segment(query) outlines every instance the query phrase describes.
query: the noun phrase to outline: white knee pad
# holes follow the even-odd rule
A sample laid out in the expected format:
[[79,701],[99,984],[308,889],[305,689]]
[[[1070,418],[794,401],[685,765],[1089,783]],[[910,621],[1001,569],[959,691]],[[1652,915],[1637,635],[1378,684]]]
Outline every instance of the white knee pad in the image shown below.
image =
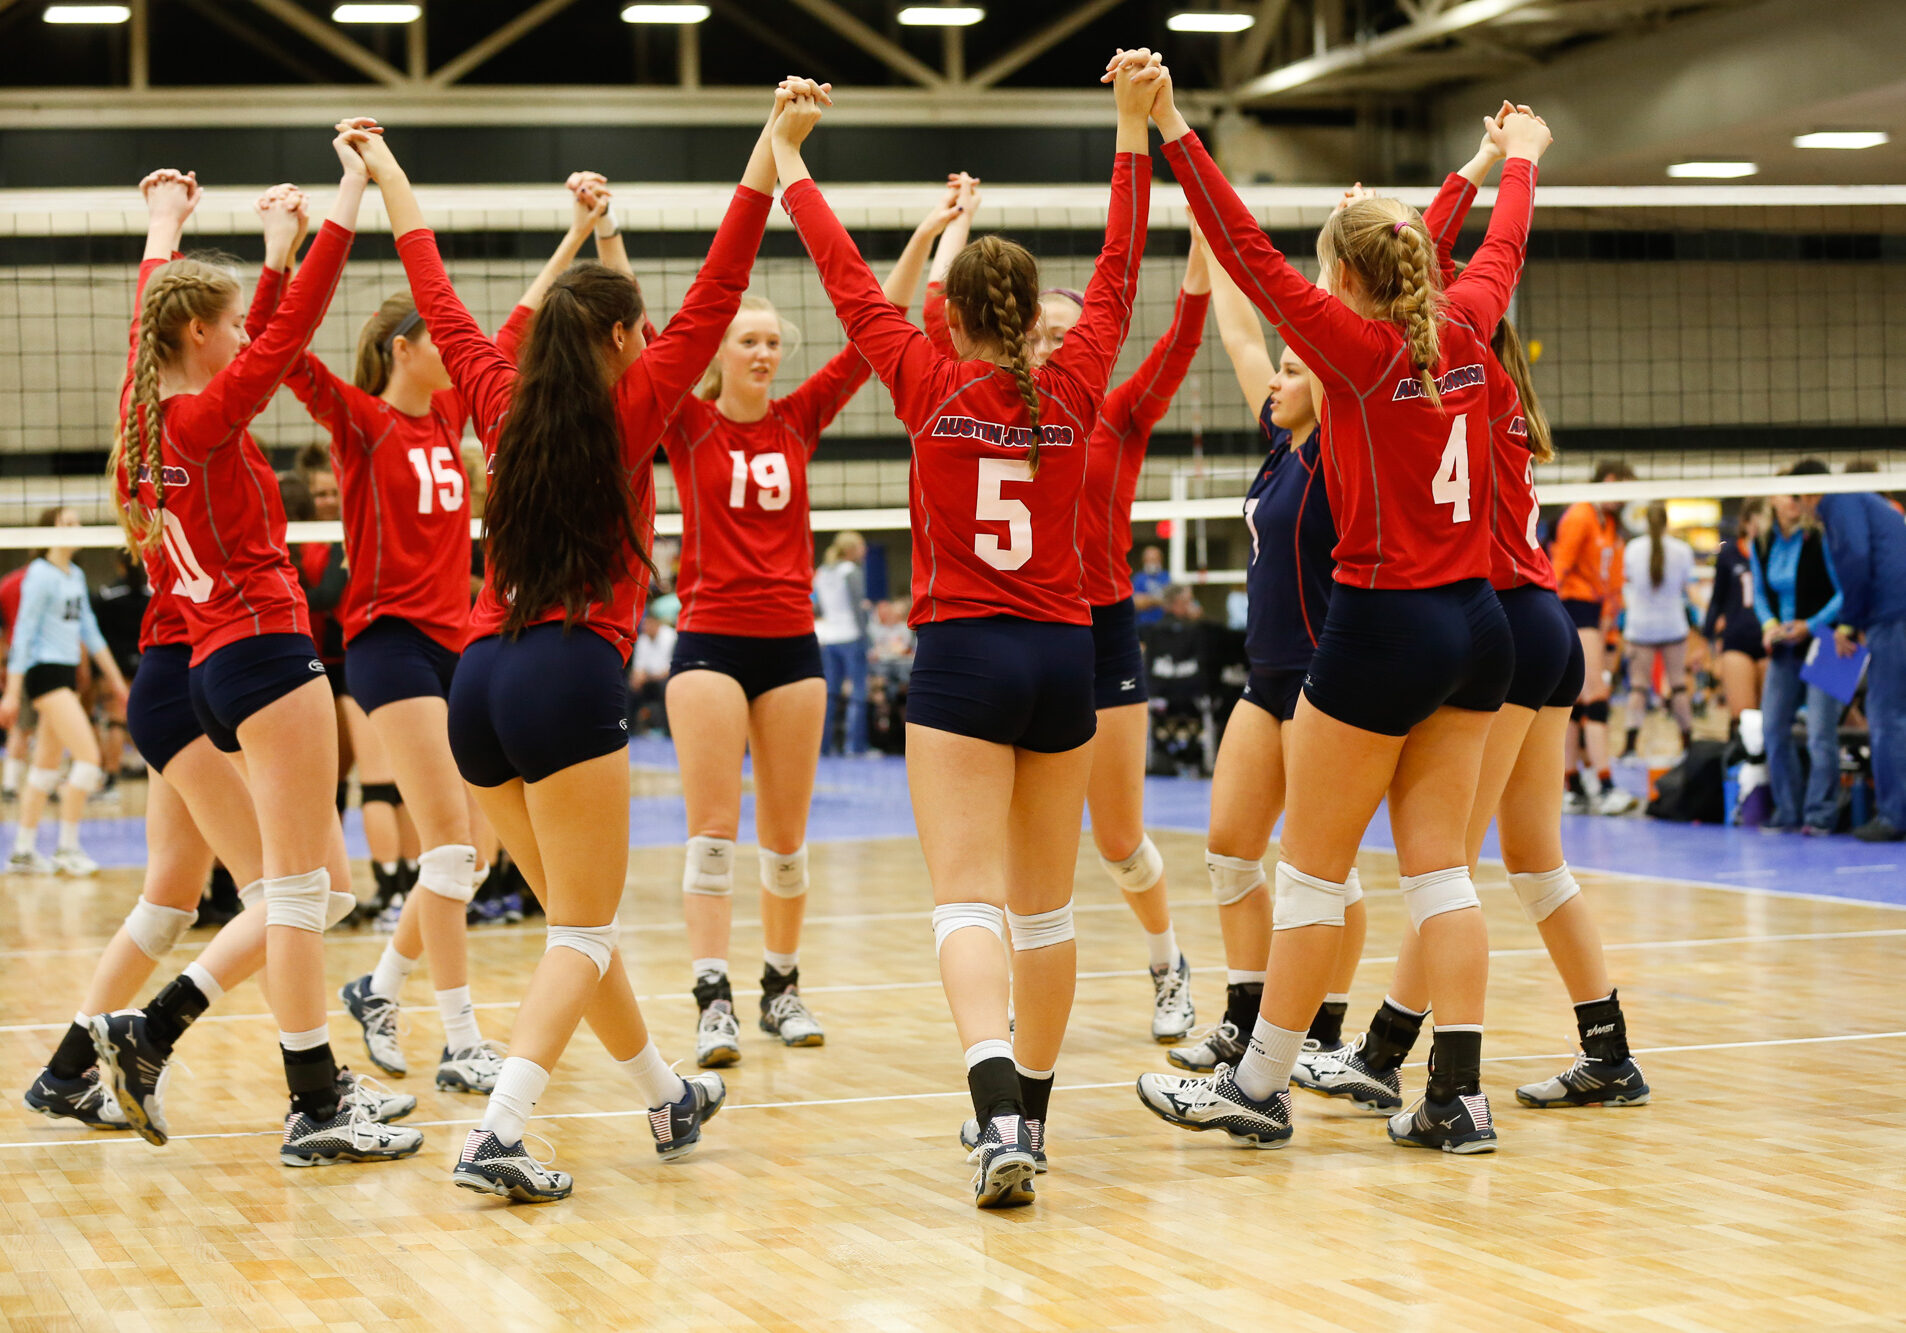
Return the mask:
[[762,889],[773,895],[785,899],[799,898],[805,895],[809,888],[808,851],[805,844],[790,853],[772,852],[765,848],[758,849],[759,870]]
[[452,901],[468,904],[473,898],[476,887],[476,849],[471,845],[445,844],[427,850],[419,856],[418,886]]
[[1073,940],[1076,936],[1072,901],[1068,900],[1063,906],[1047,912],[1025,915],[1008,912],[1007,917],[1011,932],[1012,945],[1015,951],[1037,950]]
[[328,920],[330,895],[328,871],[321,867],[303,874],[263,880],[263,890],[268,926],[280,926],[322,933]]
[[49,794],[55,792],[61,784],[61,772],[58,768],[44,769],[35,767],[29,770],[26,781],[30,787]]
[[262,900],[266,881],[261,879],[252,882],[237,891],[243,910],[249,910],[258,906]]
[[1580,893],[1580,888],[1567,864],[1548,872],[1511,874],[1509,878],[1522,908],[1529,921],[1539,924]]
[[68,784],[88,794],[95,792],[103,785],[105,775],[103,769],[93,763],[82,761],[74,761],[66,778]]
[[1148,835],[1144,835],[1133,853],[1122,860],[1114,861],[1100,856],[1100,864],[1121,890],[1131,893],[1142,893],[1157,885],[1164,875],[1164,863],[1161,855]]
[[734,840],[695,836],[687,840],[683,884],[683,893],[717,896],[732,895],[734,850]]
[[346,919],[359,904],[355,894],[332,889],[327,891],[327,903],[325,919],[325,929],[330,929]]
[[1219,907],[1235,905],[1267,882],[1262,861],[1218,855],[1207,849],[1205,859],[1214,898]]
[[1456,867],[1419,876],[1400,876],[1400,882],[1405,903],[1414,928],[1419,930],[1425,921],[1439,914],[1473,907],[1480,908],[1480,902],[1467,867]]
[[1320,925],[1343,926],[1347,891],[1347,884],[1333,882],[1292,869],[1287,863],[1280,861],[1276,868],[1273,913],[1273,930],[1279,930]]
[[198,911],[168,908],[141,898],[133,907],[123,923],[129,937],[144,955],[156,962],[175,946],[183,932],[191,927],[197,919]]
[[607,925],[592,927],[548,925],[546,933],[546,953],[559,947],[571,949],[585,956],[595,965],[599,978],[606,974],[616,943],[617,925],[613,921]]
[[1001,908],[980,902],[962,902],[936,906],[931,914],[937,955],[951,935],[962,929],[977,928],[988,930],[1004,944],[1006,937],[1005,911]]
[[1349,873],[1346,881],[1344,902],[1345,908],[1362,900],[1364,894],[1357,869],[1353,867]]

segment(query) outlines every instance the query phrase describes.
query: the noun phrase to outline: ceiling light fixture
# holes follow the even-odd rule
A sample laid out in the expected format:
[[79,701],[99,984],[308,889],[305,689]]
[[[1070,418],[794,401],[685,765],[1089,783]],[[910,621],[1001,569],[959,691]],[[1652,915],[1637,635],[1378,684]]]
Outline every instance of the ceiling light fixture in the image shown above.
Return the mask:
[[1744,161],[1695,161],[1672,164],[1667,167],[1667,175],[1672,178],[1683,179],[1731,179],[1752,176],[1759,172],[1758,164]]
[[1166,25],[1169,30],[1177,32],[1210,33],[1234,33],[1243,31],[1253,26],[1255,22],[1254,16],[1241,13],[1215,12],[1181,12],[1168,17]]
[[931,6],[919,5],[901,9],[897,16],[898,24],[909,26],[963,27],[979,23],[985,17],[985,9],[974,6]]
[[1793,141],[1793,146],[1805,149],[1857,150],[1884,145],[1890,141],[1890,135],[1884,131],[1819,131],[1796,136]]
[[119,24],[130,20],[130,8],[124,5],[102,4],[90,5],[56,4],[47,6],[43,13],[43,21],[52,24],[77,25]]
[[641,3],[629,5],[622,10],[621,17],[626,24],[662,24],[687,25],[703,23],[710,15],[710,8],[706,5],[690,3]]
[[347,3],[337,5],[332,12],[332,21],[343,24],[409,24],[421,18],[421,5],[406,3]]

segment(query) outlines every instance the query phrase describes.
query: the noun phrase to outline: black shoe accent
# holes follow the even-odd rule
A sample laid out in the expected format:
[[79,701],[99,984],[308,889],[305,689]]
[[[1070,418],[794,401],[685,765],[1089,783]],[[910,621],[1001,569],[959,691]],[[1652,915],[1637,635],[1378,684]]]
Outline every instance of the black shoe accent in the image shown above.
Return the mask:
[[70,1082],[80,1079],[86,1070],[96,1065],[96,1054],[90,1029],[77,1023],[70,1025],[48,1064],[47,1071],[60,1082]]
[[1056,1069],[1053,1076],[1041,1079],[1028,1077],[1018,1073],[1015,1066],[1020,1097],[1026,1119],[1031,1124],[1043,1124],[1048,1117],[1050,1099],[1056,1080]]
[[699,973],[692,991],[699,1009],[704,1011],[717,1000],[726,1000],[733,1009],[733,999],[731,982],[727,974]]
[[1482,1035],[1480,1031],[1452,1031],[1438,1028],[1434,1033],[1425,1100],[1437,1104],[1453,1103],[1461,1094],[1478,1094]]
[[336,1117],[338,1104],[337,1085],[338,1070],[329,1042],[309,1050],[297,1051],[281,1049],[293,1114],[306,1114],[320,1124]]
[[1253,1031],[1262,1006],[1263,983],[1228,984],[1225,1017],[1240,1034],[1248,1034]]
[[799,982],[799,965],[782,975],[772,964],[765,964],[762,976],[762,994],[760,998],[760,1010],[765,1013],[776,996],[786,991],[797,989]]
[[1006,1057],[994,1057],[981,1061],[969,1069],[967,1077],[976,1117],[983,1127],[996,1115],[1012,1115],[1021,1116],[1025,1114],[1021,1100],[1020,1081],[1014,1061]]
[[1363,1063],[1369,1071],[1379,1076],[1390,1074],[1401,1068],[1419,1035],[1426,1015],[1414,1014],[1395,1005],[1387,998],[1372,1017],[1368,1035],[1361,1053]]
[[1582,1003],[1574,1006],[1583,1049],[1591,1059],[1613,1065],[1626,1061],[1630,1055],[1626,1033],[1625,1020],[1619,1004],[1618,991],[1613,991],[1604,999]]
[[147,1037],[162,1054],[169,1056],[180,1036],[205,1010],[211,1003],[191,978],[181,973],[160,990],[146,1008]]
[[1347,1002],[1322,1003],[1308,1030],[1307,1037],[1326,1049],[1333,1049],[1342,1044],[1342,1029],[1347,1010]]

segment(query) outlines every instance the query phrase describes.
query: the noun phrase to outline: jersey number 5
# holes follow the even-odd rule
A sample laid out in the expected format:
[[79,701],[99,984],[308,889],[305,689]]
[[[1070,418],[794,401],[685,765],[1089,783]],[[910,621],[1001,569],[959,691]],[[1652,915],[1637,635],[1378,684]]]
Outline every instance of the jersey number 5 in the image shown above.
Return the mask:
[[419,486],[417,513],[427,515],[433,513],[433,499],[446,513],[461,509],[464,494],[465,476],[457,457],[448,446],[439,445],[426,452],[421,446],[408,451],[408,459],[418,478]]
[[1008,535],[1005,545],[994,533],[978,533],[974,540],[974,551],[992,567],[1004,571],[1018,570],[1032,557],[1032,531],[1030,510],[1023,502],[1002,497],[1002,486],[1009,482],[1030,482],[1033,478],[1027,461],[983,458],[978,461],[978,490],[975,516],[978,521],[1006,522]]
[[783,510],[790,502],[792,493],[791,476],[786,457],[782,452],[761,453],[750,458],[741,450],[729,450],[733,470],[728,502],[732,509],[746,508],[747,484],[751,475],[757,489],[757,498],[761,508],[769,512]]
[[1466,436],[1466,414],[1459,414],[1453,421],[1449,437],[1432,480],[1431,490],[1433,503],[1452,505],[1451,522],[1466,523],[1471,517],[1469,460]]

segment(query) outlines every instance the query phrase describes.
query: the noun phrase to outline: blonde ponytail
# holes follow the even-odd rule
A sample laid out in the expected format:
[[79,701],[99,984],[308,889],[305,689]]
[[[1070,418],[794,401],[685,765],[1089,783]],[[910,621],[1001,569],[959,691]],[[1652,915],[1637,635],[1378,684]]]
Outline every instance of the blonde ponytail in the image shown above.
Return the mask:
[[1326,274],[1341,269],[1355,275],[1376,318],[1398,324],[1405,338],[1412,366],[1428,400],[1441,407],[1434,371],[1441,359],[1440,322],[1442,311],[1441,276],[1433,244],[1418,212],[1397,199],[1370,197],[1348,204],[1334,213],[1320,232],[1316,250]]

